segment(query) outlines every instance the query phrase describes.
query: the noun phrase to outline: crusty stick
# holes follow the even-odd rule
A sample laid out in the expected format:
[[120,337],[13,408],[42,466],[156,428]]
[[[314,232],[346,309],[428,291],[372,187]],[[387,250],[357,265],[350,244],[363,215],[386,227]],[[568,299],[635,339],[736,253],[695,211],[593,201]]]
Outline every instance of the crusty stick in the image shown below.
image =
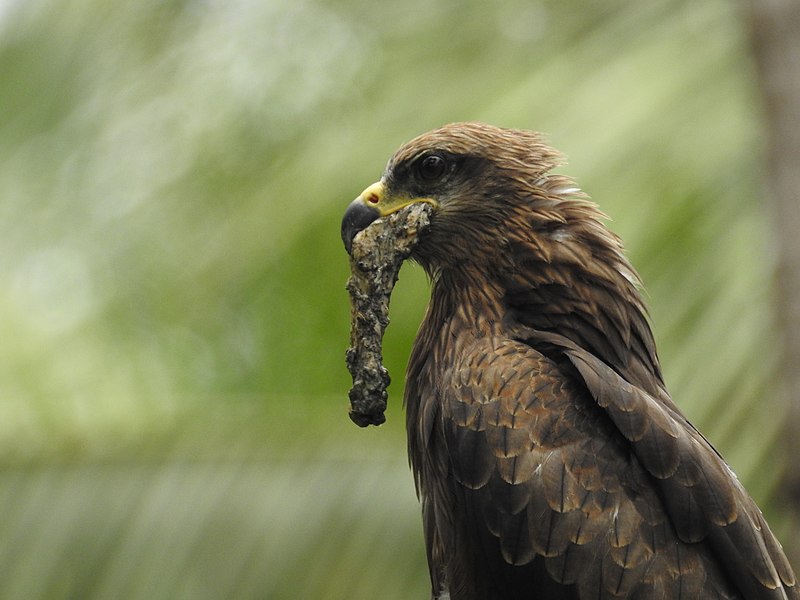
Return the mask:
[[382,364],[382,339],[389,320],[388,316],[390,297],[403,261],[410,255],[418,240],[418,233],[429,224],[432,206],[426,203],[416,203],[373,222],[353,239],[350,262],[351,274],[346,286],[351,300],[351,345],[346,354],[346,364],[354,382],[349,394],[350,404],[350,417],[358,426],[379,425],[384,422],[388,395],[386,389],[390,382],[389,372]]

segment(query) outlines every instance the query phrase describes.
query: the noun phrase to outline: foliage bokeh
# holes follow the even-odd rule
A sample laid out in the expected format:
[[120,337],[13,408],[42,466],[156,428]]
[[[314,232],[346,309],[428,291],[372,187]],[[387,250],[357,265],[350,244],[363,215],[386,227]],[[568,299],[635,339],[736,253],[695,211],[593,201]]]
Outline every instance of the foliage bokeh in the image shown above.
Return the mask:
[[126,3],[95,0],[0,2],[0,299],[0,550],[0,596],[7,598],[426,598],[426,576],[418,511],[405,457],[401,401],[404,364],[426,300],[427,284],[419,270],[406,265],[395,292],[384,354],[393,377],[387,425],[378,430],[360,431],[346,419],[347,265],[337,230],[347,201],[378,177],[389,154],[404,140],[446,122],[471,119],[543,131],[571,159],[566,171],[610,214],[646,284],[666,378],[674,397],[734,466],[780,533],[786,522],[774,492],[781,466],[771,285],[773,257],[760,198],[762,137],[757,93],[740,5],[722,0],[633,2],[419,1],[393,5],[362,1],[208,0]]

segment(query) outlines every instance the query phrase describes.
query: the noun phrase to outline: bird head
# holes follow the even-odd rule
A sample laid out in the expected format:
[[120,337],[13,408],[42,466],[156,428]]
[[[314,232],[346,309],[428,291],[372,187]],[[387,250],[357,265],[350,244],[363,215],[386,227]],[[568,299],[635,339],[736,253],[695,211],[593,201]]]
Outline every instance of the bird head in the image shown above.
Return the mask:
[[[348,207],[342,222],[342,235],[345,246],[350,251],[353,237],[376,219],[388,215],[414,203],[423,202],[433,205],[434,212],[429,229],[423,233],[424,239],[414,257],[425,265],[436,264],[438,256],[451,261],[474,256],[475,244],[482,246],[493,243],[491,235],[502,236],[505,220],[513,217],[514,209],[529,205],[532,200],[539,199],[540,209],[552,204],[541,190],[545,174],[561,162],[561,155],[543,143],[541,136],[534,132],[499,128],[479,123],[455,123],[424,134],[403,145],[391,158],[381,179],[364,190]],[[552,211],[540,211],[540,217],[563,220]]]

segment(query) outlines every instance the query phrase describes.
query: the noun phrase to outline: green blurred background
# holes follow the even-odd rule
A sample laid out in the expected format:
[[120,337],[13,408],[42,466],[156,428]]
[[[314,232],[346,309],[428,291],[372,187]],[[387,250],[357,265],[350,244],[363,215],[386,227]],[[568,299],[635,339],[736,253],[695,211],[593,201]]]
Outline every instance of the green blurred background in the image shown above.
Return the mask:
[[339,236],[339,219],[348,202],[379,176],[390,153],[408,138],[446,122],[471,119],[543,131],[571,160],[565,168],[612,218],[645,282],[667,381],[675,399],[727,458],[786,542],[792,523],[777,493],[783,460],[772,285],[775,258],[762,196],[764,131],[743,6],[727,0],[458,1],[418,0],[394,4],[362,0],[209,0],[120,2],[103,0],[1,0],[0,13],[0,515],[0,598],[262,599],[426,599],[428,591],[419,511],[406,461],[401,401],[403,368],[428,295],[425,278],[416,267],[405,266],[394,295],[384,354],[393,378],[386,426],[361,431],[347,419],[348,268]]

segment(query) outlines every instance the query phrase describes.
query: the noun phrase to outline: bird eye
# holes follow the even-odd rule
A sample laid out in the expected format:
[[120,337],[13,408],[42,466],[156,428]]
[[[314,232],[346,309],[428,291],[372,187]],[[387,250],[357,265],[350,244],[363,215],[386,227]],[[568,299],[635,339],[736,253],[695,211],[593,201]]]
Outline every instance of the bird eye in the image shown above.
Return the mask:
[[442,177],[446,170],[446,161],[441,155],[435,154],[430,154],[421,159],[418,164],[417,170],[420,178],[426,181],[433,181]]

